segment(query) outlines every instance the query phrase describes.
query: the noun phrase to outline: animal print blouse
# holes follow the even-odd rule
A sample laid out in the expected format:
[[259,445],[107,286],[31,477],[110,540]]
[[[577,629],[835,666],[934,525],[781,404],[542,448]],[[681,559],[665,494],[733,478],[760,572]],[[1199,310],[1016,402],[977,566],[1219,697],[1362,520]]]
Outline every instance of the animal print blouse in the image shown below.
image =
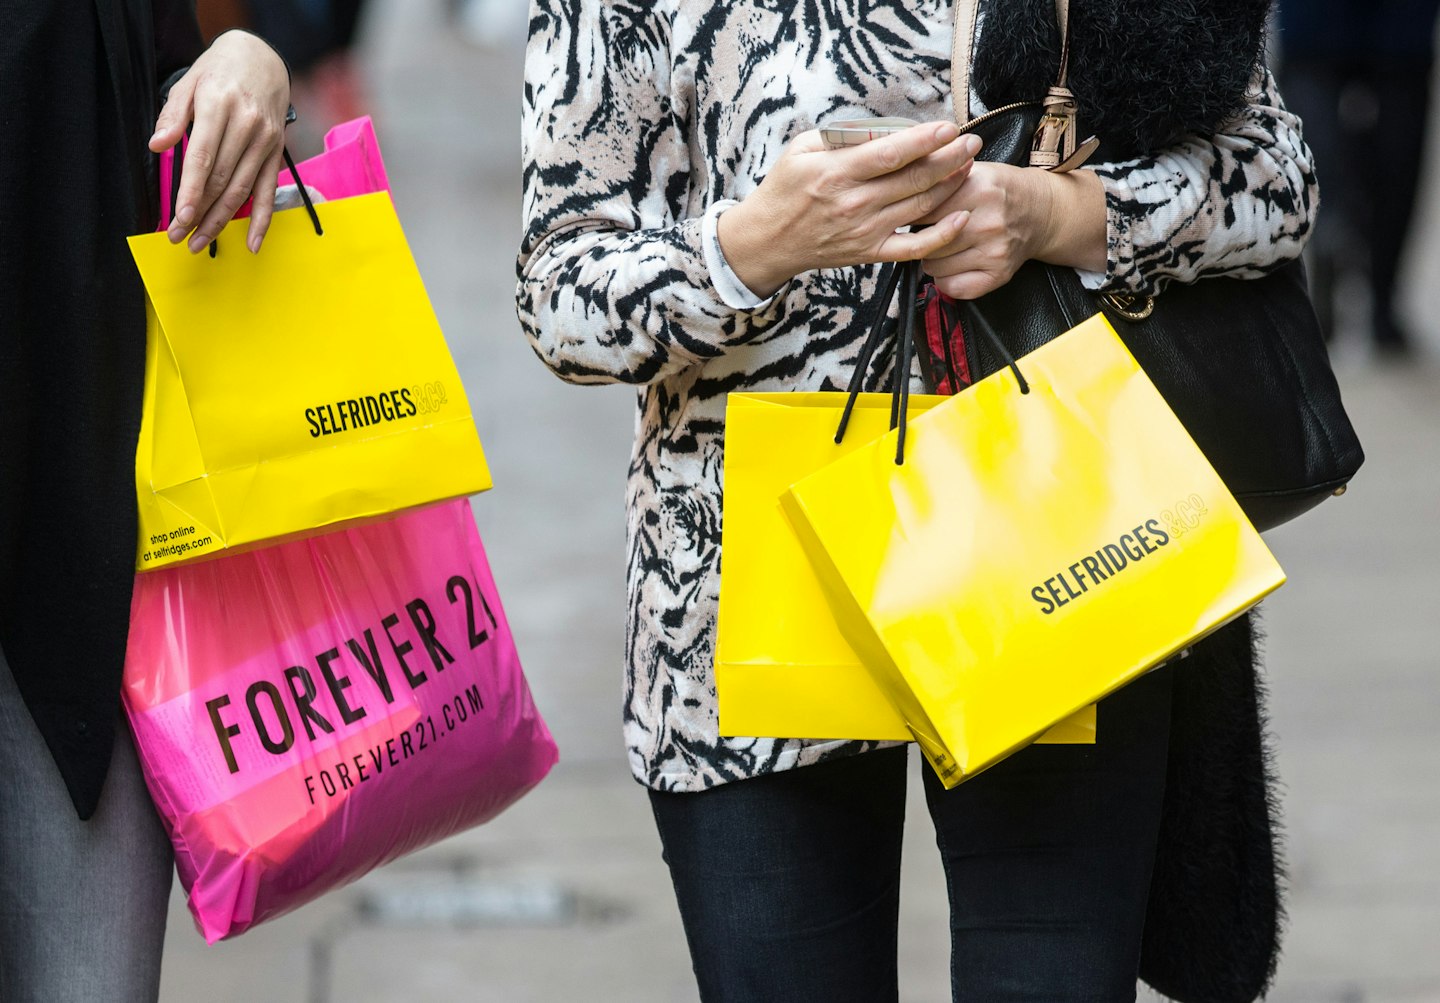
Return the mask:
[[[719,578],[724,415],[727,392],[842,389],[864,334],[855,309],[874,294],[874,266],[805,272],[764,302],[747,295],[705,240],[717,211],[752,192],[791,137],[834,117],[902,116],[923,121],[949,118],[950,4],[943,0],[537,0],[532,8],[523,104],[524,232],[519,264],[518,317],[537,354],[561,379],[582,384],[621,382],[637,386],[638,416],[627,490],[628,612],[623,728],[635,777],[656,790],[687,791],[861,751],[871,743],[719,738],[712,666]],[[1083,276],[1090,288],[1142,291],[1214,274],[1256,275],[1300,254],[1318,201],[1309,152],[1267,72],[1256,80],[1246,110],[1211,138],[1193,137],[1153,158],[1098,166],[1108,197],[1107,272]]]

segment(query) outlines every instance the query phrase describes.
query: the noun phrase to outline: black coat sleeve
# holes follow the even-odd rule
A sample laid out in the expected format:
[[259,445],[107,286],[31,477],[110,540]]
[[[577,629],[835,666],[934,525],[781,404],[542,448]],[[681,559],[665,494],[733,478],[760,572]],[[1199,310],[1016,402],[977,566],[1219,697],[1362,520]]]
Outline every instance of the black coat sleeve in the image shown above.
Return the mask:
[[178,72],[188,67],[204,49],[193,0],[153,0],[156,82],[159,85]]

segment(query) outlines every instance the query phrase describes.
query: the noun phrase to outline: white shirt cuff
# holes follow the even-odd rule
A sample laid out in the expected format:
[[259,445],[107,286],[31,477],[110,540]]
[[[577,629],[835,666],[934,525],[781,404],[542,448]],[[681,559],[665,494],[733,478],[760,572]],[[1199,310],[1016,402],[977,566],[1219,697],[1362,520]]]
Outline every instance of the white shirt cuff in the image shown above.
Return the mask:
[[739,203],[735,200],[722,200],[711,204],[701,220],[704,259],[717,295],[724,304],[734,310],[754,311],[773,301],[774,295],[762,299],[752,292],[735,273],[724,256],[718,236],[718,219],[721,213]]

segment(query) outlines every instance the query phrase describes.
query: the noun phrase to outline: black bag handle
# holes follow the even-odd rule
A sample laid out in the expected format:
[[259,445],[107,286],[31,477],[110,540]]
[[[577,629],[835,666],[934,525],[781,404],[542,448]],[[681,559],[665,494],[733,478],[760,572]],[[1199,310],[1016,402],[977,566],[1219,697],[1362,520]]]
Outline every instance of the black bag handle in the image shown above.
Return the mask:
[[323,236],[324,232],[315,207],[287,146],[282,146],[282,157],[292,177],[317,236]]
[[879,292],[875,300],[874,316],[868,336],[861,349],[847,390],[848,396],[834,440],[838,444],[842,442],[858,395],[862,389],[864,377],[869,368],[872,357],[882,337],[888,312],[888,306],[894,294],[899,278],[899,270],[894,262],[883,264],[878,275]]
[[910,363],[913,356],[913,336],[916,311],[913,307],[920,283],[920,265],[917,260],[898,263],[884,263],[878,275],[879,293],[876,298],[873,318],[868,336],[860,351],[847,391],[847,398],[834,440],[838,444],[842,441],[870,364],[887,328],[888,309],[898,289],[901,297],[900,302],[912,307],[900,310],[900,328],[896,349],[896,363],[892,380],[891,429],[899,429],[896,463],[902,465],[908,405]]
[[[922,268],[919,260],[897,263],[884,263],[878,275],[879,292],[874,301],[874,315],[867,338],[860,351],[847,391],[847,398],[834,440],[838,444],[842,441],[867,372],[887,327],[885,322],[897,291],[900,295],[900,328],[896,343],[896,362],[893,375],[890,429],[898,431],[895,463],[903,466],[911,366],[915,351],[915,331],[922,280]],[[980,333],[1002,361],[1014,374],[1022,394],[1029,395],[1030,387],[1013,356],[983,314],[971,301],[957,301],[970,320],[970,329]],[[935,292],[928,280],[924,280],[927,300]],[[951,329],[943,332],[943,340],[948,354]],[[939,311],[943,322],[950,320],[946,310]]]
[[890,426],[892,430],[898,429],[895,463],[903,466],[911,366],[914,352],[914,331],[917,313],[916,305],[921,278],[921,268],[918,260],[904,264],[902,280],[902,315],[894,377]]
[[1030,387],[1012,353],[994,330],[989,321],[973,301],[959,301],[962,309],[969,315],[971,322],[971,330],[977,330],[983,335],[1002,362],[1014,374],[1022,394],[1029,395]]

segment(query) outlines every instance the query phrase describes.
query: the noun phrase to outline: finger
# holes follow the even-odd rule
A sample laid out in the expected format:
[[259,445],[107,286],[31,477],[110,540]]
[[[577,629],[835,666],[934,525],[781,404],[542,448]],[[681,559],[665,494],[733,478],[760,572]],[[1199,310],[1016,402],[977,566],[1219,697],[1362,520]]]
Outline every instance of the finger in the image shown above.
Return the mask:
[[977,246],[969,246],[955,252],[929,258],[922,262],[923,270],[933,278],[937,289],[958,299],[974,299],[993,291],[1008,282],[1015,270],[1006,263]]
[[[890,230],[905,226],[932,225],[949,215],[960,210],[965,200],[961,190],[969,176],[973,161],[967,160],[960,168],[942,176],[917,191],[889,202],[876,211],[877,221]],[[895,198],[900,189],[881,196]]]
[[262,166],[255,181],[252,208],[249,227],[247,233],[247,247],[253,253],[258,253],[273,215],[278,175],[283,160],[281,152],[278,148]]
[[171,87],[167,100],[156,122],[156,129],[148,144],[151,152],[160,153],[172,147],[181,140],[191,120],[194,89],[193,73],[187,73]]
[[877,261],[893,261],[920,260],[941,252],[944,248],[958,240],[969,219],[970,213],[962,211],[948,216],[935,225],[917,231],[890,234],[880,245]]
[[992,292],[1004,285],[1009,279],[1008,275],[1004,276],[981,270],[968,270],[951,275],[935,278],[934,283],[938,290],[955,299],[965,301],[975,300]]
[[[211,169],[196,201],[195,226],[189,245],[192,251],[203,248],[235,211],[224,212],[219,205],[223,196],[234,194],[236,181],[243,182],[246,197],[265,154],[251,154],[254,124],[248,120],[233,115],[228,118],[224,135],[211,165]],[[238,176],[243,163],[251,171],[243,180]],[[223,213],[220,225],[214,225],[216,211]]]
[[893,173],[913,162],[946,146],[960,135],[959,128],[954,123],[942,122],[915,126],[839,152],[845,156],[851,176],[858,180],[867,180]]
[[171,243],[179,243],[192,229],[202,216],[201,199],[216,160],[218,148],[223,137],[224,125],[216,122],[215,117],[210,115],[198,115],[184,154],[184,160],[179,191],[176,201],[175,216],[167,232]]
[[[888,175],[870,181],[867,186],[872,188],[877,201],[886,206],[913,199],[944,184],[951,193],[969,176],[979,144],[978,138],[966,135],[958,138],[937,151],[919,159]],[[924,206],[919,212],[928,212],[937,208],[943,199],[931,199],[928,204],[922,199],[916,203]],[[912,214],[907,223],[916,217]]]
[[794,152],[801,153],[817,152],[829,149],[825,144],[818,130],[809,130],[796,136],[789,144],[789,149]]
[[230,174],[230,181],[224,190],[214,199],[201,222],[196,227],[188,244],[192,252],[197,252],[205,247],[225,226],[242,207],[253,191],[257,177],[270,155],[269,147],[256,145],[245,150],[239,162]]
[[941,278],[966,272],[984,270],[986,266],[993,263],[980,249],[974,246],[958,246],[961,242],[957,241],[925,258],[922,263],[924,271],[934,278]]

